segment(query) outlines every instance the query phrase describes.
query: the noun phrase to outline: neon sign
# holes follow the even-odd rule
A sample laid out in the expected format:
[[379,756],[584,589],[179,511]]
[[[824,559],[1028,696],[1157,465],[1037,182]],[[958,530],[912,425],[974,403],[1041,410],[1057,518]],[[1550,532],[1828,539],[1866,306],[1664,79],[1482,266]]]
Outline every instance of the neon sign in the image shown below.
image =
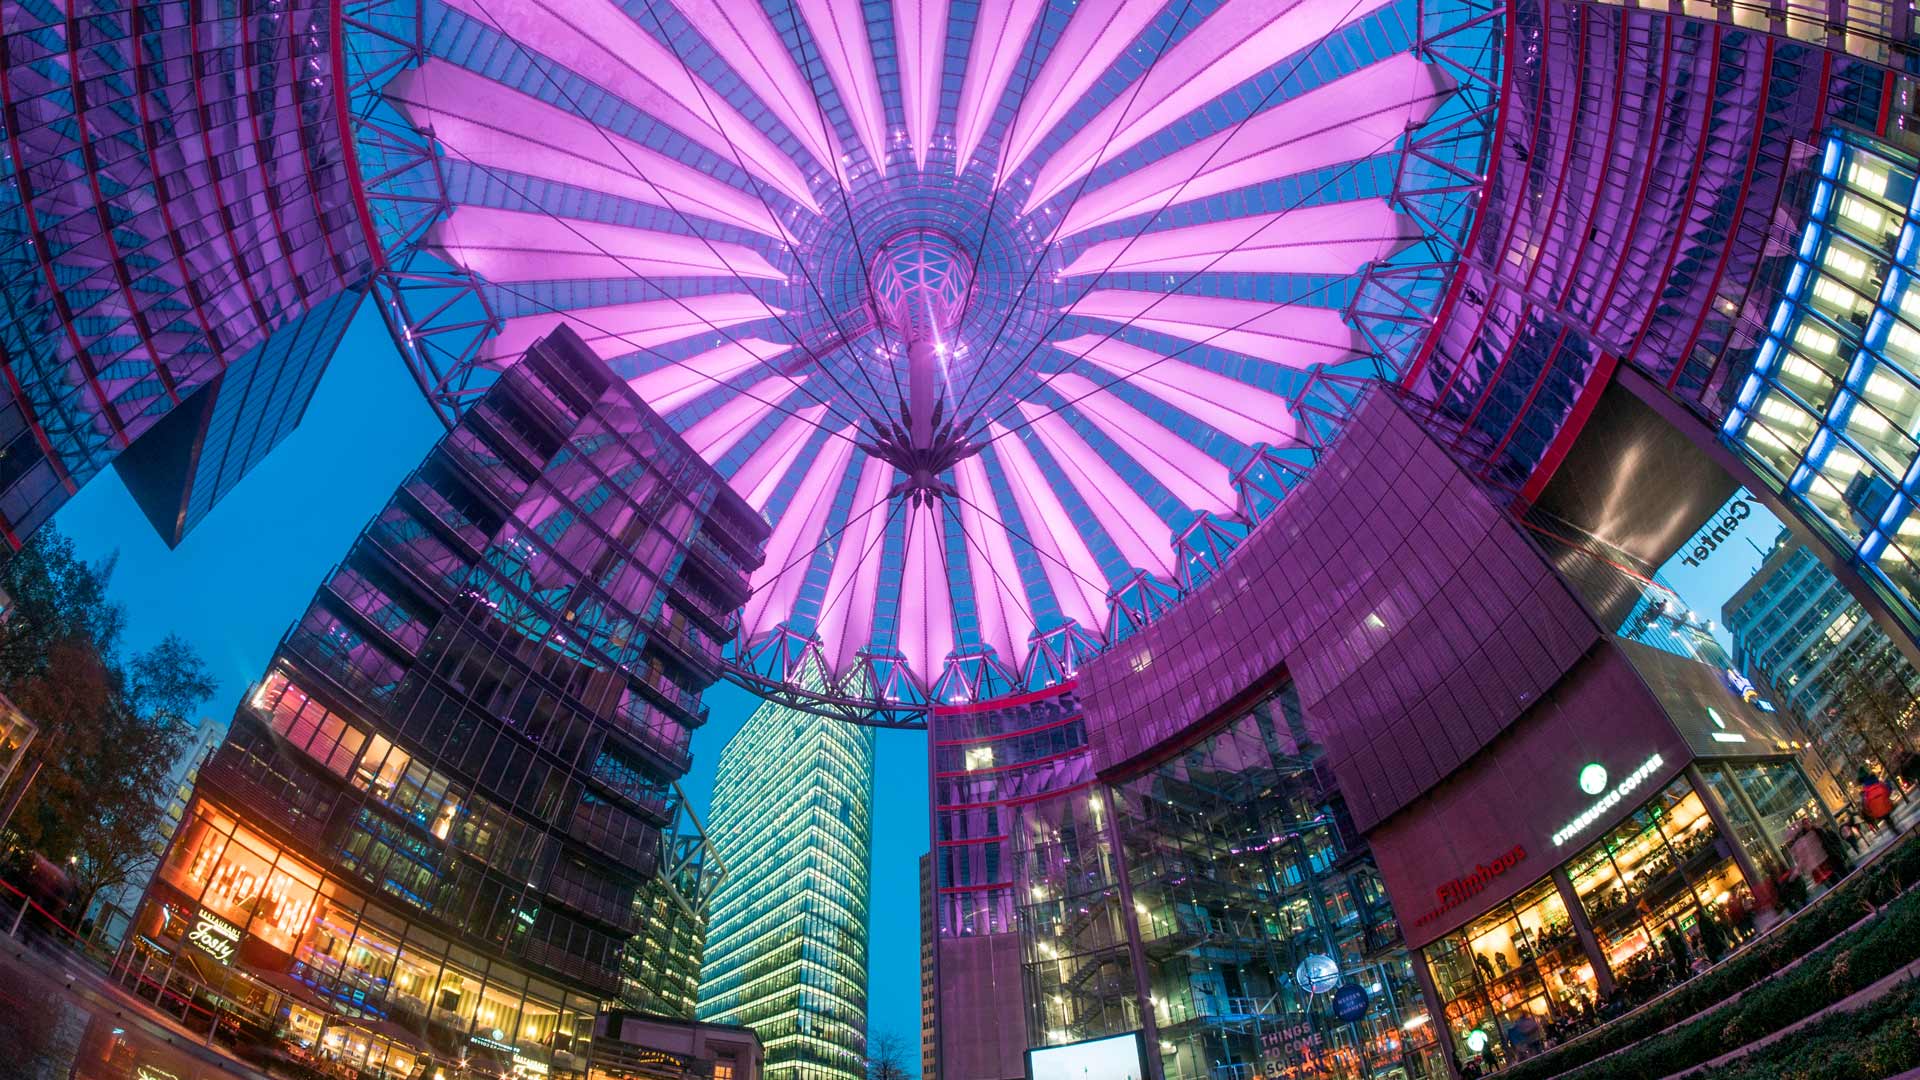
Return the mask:
[[1607,783],[1608,775],[1604,767],[1598,763],[1589,763],[1582,768],[1579,774],[1579,788],[1588,795],[1597,796],[1603,792]]
[[1602,815],[1617,805],[1660,769],[1664,763],[1662,755],[1656,753],[1620,781],[1617,785],[1552,836],[1553,844],[1558,847],[1590,826]]
[[1494,879],[1503,875],[1527,856],[1524,847],[1517,845],[1486,864],[1477,864],[1471,873],[1458,877],[1439,886],[1435,892],[1437,903],[1435,907],[1414,920],[1414,925],[1423,926],[1434,921],[1446,913],[1466,903],[1488,887]]
[[241,929],[203,910],[196,914],[193,928],[185,937],[186,942],[223,965],[230,964],[242,933]]

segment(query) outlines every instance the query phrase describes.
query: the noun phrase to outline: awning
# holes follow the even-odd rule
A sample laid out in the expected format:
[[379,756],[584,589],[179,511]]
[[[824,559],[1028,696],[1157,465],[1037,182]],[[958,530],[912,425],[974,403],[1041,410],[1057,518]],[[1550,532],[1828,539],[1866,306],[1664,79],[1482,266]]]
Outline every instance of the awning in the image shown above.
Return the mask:
[[298,1001],[309,1008],[329,1014],[334,1013],[334,1005],[310,986],[282,972],[263,971],[249,973],[257,981],[271,990]]
[[406,1048],[417,1054],[432,1056],[432,1050],[421,1036],[390,1020],[368,1017],[337,1015],[330,1019],[329,1025],[357,1028],[371,1035],[382,1038]]

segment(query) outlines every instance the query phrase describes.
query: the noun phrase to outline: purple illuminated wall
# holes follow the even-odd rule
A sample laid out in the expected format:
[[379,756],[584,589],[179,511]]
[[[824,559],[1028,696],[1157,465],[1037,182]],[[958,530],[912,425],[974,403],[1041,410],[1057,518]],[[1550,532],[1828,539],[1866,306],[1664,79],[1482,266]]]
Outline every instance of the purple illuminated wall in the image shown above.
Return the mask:
[[1600,630],[1518,528],[1388,394],[1377,393],[1359,407],[1349,427],[1314,472],[1246,541],[1226,569],[1147,628],[1084,667],[1081,686],[1096,766],[1102,773],[1178,745],[1183,733],[1284,669],[1296,680],[1307,722],[1324,745],[1359,828],[1366,829],[1410,802],[1498,736],[1600,638]]

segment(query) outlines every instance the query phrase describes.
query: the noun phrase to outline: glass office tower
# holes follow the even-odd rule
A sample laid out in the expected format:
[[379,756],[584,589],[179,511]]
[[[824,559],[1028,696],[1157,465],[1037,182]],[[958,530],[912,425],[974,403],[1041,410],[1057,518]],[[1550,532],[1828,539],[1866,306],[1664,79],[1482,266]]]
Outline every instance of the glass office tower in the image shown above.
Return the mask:
[[1866,765],[1883,776],[1894,776],[1914,748],[1914,727],[1920,720],[1920,674],[1809,546],[1783,529],[1759,569],[1723,606],[1738,668],[1753,678],[1801,726],[1821,764],[1835,776],[1850,782],[1859,768]]
[[767,1080],[861,1080],[864,1075],[874,737],[870,729],[766,702],[725,746],[719,763],[708,833],[726,874],[714,901],[697,1016],[704,1021],[737,1024],[753,1028],[765,1047]]
[[314,0],[236,6],[163,0],[139,4],[0,4],[0,94],[7,103],[0,138],[0,498],[0,553],[16,548],[83,484],[112,463],[164,538],[172,544],[296,425],[364,290],[373,262],[356,206],[335,61],[331,5]]
[[623,960],[623,984],[618,1003],[624,1008],[689,1021],[694,1019],[713,897],[725,872],[699,823],[682,801],[676,804],[676,822],[663,839],[662,854],[667,862],[636,894],[634,919],[641,930],[627,943]]
[[1862,135],[1841,131],[1825,139],[1809,213],[1788,278],[1762,344],[1720,431],[1811,526],[1844,555],[1911,631],[1920,624],[1920,490],[1920,288],[1913,287],[1919,247],[1920,164],[1911,154]]
[[671,782],[687,770],[689,733],[706,718],[699,695],[718,675],[718,654],[767,532],[757,515],[569,331],[555,331],[473,405],[363,532],[279,647],[266,674],[237,711],[229,737],[201,771],[195,799],[149,891],[124,966],[189,972],[221,996],[249,1005],[327,1058],[376,1075],[413,1076],[425,1057],[497,1074],[581,1076],[594,1012],[621,991],[623,945],[642,928],[634,894],[667,865]]

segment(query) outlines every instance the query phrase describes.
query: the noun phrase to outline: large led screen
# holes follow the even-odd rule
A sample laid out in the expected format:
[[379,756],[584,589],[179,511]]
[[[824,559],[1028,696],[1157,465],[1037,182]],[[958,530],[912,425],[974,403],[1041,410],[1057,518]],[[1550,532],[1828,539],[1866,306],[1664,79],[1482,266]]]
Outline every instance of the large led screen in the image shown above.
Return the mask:
[[1144,1062],[1144,1045],[1139,1032],[1062,1046],[1029,1050],[1027,1054],[1027,1071],[1029,1080],[1142,1080],[1147,1075]]

